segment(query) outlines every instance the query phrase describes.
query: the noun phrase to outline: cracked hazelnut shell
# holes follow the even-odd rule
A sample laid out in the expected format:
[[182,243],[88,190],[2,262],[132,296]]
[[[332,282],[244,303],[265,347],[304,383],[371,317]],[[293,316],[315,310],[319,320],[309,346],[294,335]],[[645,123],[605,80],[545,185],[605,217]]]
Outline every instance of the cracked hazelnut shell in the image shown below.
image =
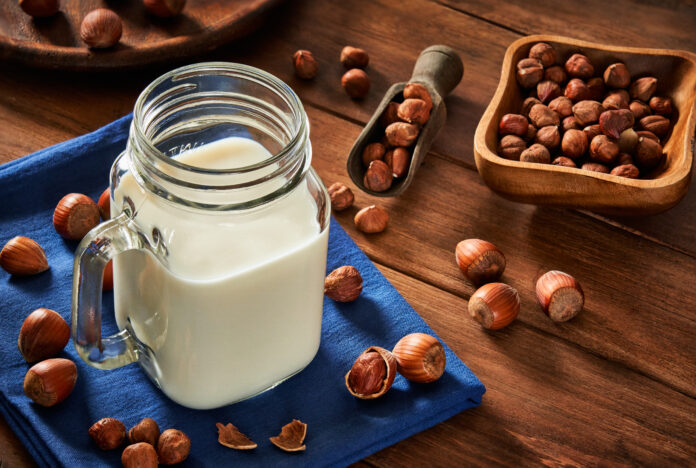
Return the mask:
[[371,346],[361,353],[355,361],[351,368],[345,376],[345,380],[346,386],[351,395],[361,399],[375,399],[385,394],[392,386],[397,370],[397,362],[395,356],[390,352],[383,348],[375,346]]
[[269,440],[277,447],[286,452],[292,452],[303,451],[307,448],[303,443],[306,436],[307,429],[307,425],[299,420],[293,419],[294,420],[281,428],[281,432],[278,436],[270,437]]
[[362,278],[358,270],[354,266],[346,265],[333,270],[325,279],[324,288],[324,294],[328,297],[339,302],[351,302],[357,299],[362,292],[363,282]]
[[21,326],[18,338],[18,347],[26,362],[31,363],[37,362],[54,356],[61,352],[68,342],[71,335],[70,328],[66,321],[56,312],[52,310],[44,308],[39,308],[28,315]]
[[634,126],[634,115],[629,109],[619,109],[617,110],[608,110],[599,115],[599,126],[602,133],[611,138],[616,140],[620,138],[622,132]]
[[504,254],[493,244],[487,241],[473,238],[460,241],[457,245],[455,251],[455,258],[459,267],[462,272],[470,281],[476,285],[480,285],[488,282],[495,281],[501,277],[506,267],[506,260]]
[[477,290],[471,297],[468,304],[468,308],[470,315],[486,329],[495,330],[502,329],[511,323],[518,315],[520,308],[520,301],[518,292],[513,288],[503,283],[488,283]]
[[257,444],[250,439],[244,434],[239,431],[238,428],[231,423],[224,425],[218,422],[216,426],[218,429],[218,441],[221,445],[238,450],[250,450],[256,448]]
[[422,333],[412,333],[401,338],[397,343],[392,351],[392,353],[396,359],[398,372],[410,381],[422,383],[429,383],[437,380],[444,374],[446,363],[446,358],[443,346],[438,339],[430,335]]
[[546,273],[537,280],[536,287],[536,294],[538,302],[546,314],[555,322],[564,322],[569,320],[576,316],[582,309],[584,305],[584,293],[579,283],[570,274],[555,270]]

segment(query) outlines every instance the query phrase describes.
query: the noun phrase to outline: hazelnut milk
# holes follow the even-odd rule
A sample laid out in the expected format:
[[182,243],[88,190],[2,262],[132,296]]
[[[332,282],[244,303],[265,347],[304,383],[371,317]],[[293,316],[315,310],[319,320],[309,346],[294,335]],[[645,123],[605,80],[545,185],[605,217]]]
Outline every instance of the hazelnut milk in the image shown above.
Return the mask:
[[[114,258],[114,299],[117,324],[122,329],[128,327],[139,341],[149,349],[141,360],[142,367],[171,399],[187,407],[203,409],[218,407],[249,397],[273,386],[302,369],[311,362],[319,348],[328,233],[328,228],[321,231],[314,203],[307,190],[294,190],[271,202],[240,212],[216,212],[192,208],[184,215],[168,201],[142,189],[131,172],[125,174],[113,193],[112,216],[121,213],[125,197],[131,199],[141,231],[161,241],[165,252],[177,252],[158,260],[152,253],[133,250],[120,254]],[[237,168],[267,160],[271,155],[262,145],[250,139],[233,137],[221,140],[182,152],[174,158],[184,164],[209,169]]]

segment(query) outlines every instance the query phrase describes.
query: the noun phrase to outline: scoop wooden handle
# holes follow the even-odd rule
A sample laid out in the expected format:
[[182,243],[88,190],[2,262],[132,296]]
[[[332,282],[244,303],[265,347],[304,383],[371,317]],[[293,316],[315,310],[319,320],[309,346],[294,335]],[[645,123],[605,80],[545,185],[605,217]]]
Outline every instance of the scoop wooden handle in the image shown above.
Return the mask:
[[464,72],[464,66],[458,54],[450,47],[443,45],[433,45],[423,50],[420,55],[414,67],[413,73],[410,81],[425,82],[435,89],[438,94],[443,98],[452,91],[461,80]]

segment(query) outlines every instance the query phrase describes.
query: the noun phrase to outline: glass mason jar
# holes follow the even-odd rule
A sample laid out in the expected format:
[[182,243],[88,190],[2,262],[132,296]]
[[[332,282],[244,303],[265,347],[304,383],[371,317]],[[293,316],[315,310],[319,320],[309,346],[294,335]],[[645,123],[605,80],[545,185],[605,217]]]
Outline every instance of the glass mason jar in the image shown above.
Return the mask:
[[[114,162],[110,178],[112,219],[94,228],[79,245],[75,259],[72,312],[73,341],[81,357],[94,368],[111,369],[136,361],[171,400],[191,408],[215,408],[244,399],[271,388],[306,367],[319,349],[330,207],[327,191],[310,165],[312,155],[307,117],[298,96],[282,81],[256,68],[233,63],[202,63],[176,69],[158,78],[143,91],[136,102],[127,148]],[[115,315],[120,332],[108,337],[101,337],[101,284],[104,267],[113,258]]]

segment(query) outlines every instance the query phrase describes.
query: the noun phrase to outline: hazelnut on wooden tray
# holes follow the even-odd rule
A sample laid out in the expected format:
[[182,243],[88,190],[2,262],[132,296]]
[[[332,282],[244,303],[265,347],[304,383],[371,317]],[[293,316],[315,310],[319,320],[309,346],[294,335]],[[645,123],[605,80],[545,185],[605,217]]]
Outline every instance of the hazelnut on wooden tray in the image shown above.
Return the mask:
[[631,77],[626,65],[620,62],[618,62],[608,66],[604,72],[603,77],[607,86],[611,88],[626,88],[629,86]]
[[589,162],[582,165],[581,169],[593,172],[598,172],[608,174],[610,173],[610,169],[606,165],[599,163],[591,162]]
[[506,135],[500,140],[498,147],[498,153],[501,157],[512,160],[519,160],[522,152],[526,147],[526,142],[520,137],[513,135]]
[[556,55],[555,51],[551,45],[543,42],[539,42],[530,48],[529,55],[528,53],[529,58],[537,59],[545,67],[549,67],[555,64],[556,60]]
[[575,159],[579,158],[584,155],[588,148],[588,140],[584,131],[572,129],[564,133],[561,143],[561,148],[564,155],[570,158]]
[[528,117],[532,107],[537,104],[541,104],[541,101],[535,97],[527,97],[523,102],[522,106],[521,113],[523,116]]
[[345,380],[346,386],[351,395],[361,399],[375,399],[385,394],[392,386],[397,370],[397,361],[394,355],[386,349],[375,346],[371,346],[361,353],[356,360],[351,368],[345,376]]
[[672,102],[670,98],[666,98],[654,96],[649,100],[649,108],[656,114],[667,116],[672,113]]
[[602,102],[602,106],[607,110],[628,109],[629,107],[630,99],[628,94],[625,90],[621,89],[619,90],[615,90],[607,94]]
[[648,104],[638,100],[634,100],[629,103],[629,108],[634,115],[635,120],[638,121],[644,117],[651,114],[651,110]]
[[620,149],[617,143],[605,135],[597,135],[590,143],[590,159],[594,162],[605,164],[612,164],[619,155]]
[[34,240],[23,236],[18,236],[9,240],[0,251],[0,267],[10,274],[17,275],[34,275],[45,271],[49,269],[49,265],[43,248]]
[[398,372],[410,381],[421,383],[429,383],[437,380],[444,374],[446,363],[446,358],[443,346],[438,339],[430,335],[422,333],[412,333],[401,338],[397,343],[392,351],[393,356],[396,358]]
[[537,84],[537,95],[542,103],[547,103],[561,95],[561,90],[559,84],[553,81],[542,81]]
[[596,77],[588,80],[586,84],[588,89],[590,93],[588,99],[597,101],[601,100],[605,92],[605,88],[603,78]]
[[539,129],[536,134],[535,142],[540,144],[546,147],[550,152],[559,146],[561,141],[561,134],[559,128],[556,126],[549,126]]
[[18,347],[23,357],[29,364],[46,359],[54,356],[64,349],[69,340],[71,335],[70,328],[66,321],[56,312],[52,310],[43,308],[38,308],[26,317],[20,329],[18,340]]
[[582,79],[578,78],[572,78],[566,85],[564,91],[564,95],[565,97],[574,101],[579,101],[591,99],[592,93],[590,89],[587,85]]
[[119,16],[114,11],[104,8],[98,8],[88,13],[81,23],[80,34],[81,39],[91,48],[108,48],[113,46],[119,42],[122,34],[122,22]]
[[545,68],[544,73],[543,80],[547,80],[554,81],[560,85],[566,81],[567,75],[564,69],[560,66],[557,65]]
[[647,102],[649,101],[656,89],[657,85],[657,79],[653,77],[643,77],[636,80],[630,85],[629,92],[631,98]]
[[573,104],[571,100],[564,96],[559,96],[552,100],[548,105],[549,108],[559,114],[560,118],[565,118],[572,115],[572,108]]
[[59,0],[19,0],[18,3],[21,9],[27,14],[33,17],[40,18],[54,16],[59,10]]
[[553,165],[576,168],[577,166],[575,162],[571,159],[567,157],[563,156],[560,156],[553,160],[552,163]]
[[622,165],[618,165],[611,170],[610,174],[622,177],[635,179],[639,177],[640,173],[639,169],[635,165],[631,164],[626,164]]
[[573,114],[579,125],[586,126],[598,122],[599,117],[604,110],[603,106],[599,102],[590,100],[583,100],[575,104],[572,108]]
[[520,161],[524,162],[539,163],[551,163],[550,153],[548,149],[544,146],[540,144],[536,143],[531,146],[523,151],[520,155]]
[[318,71],[318,64],[312,53],[308,50],[300,49],[295,52],[292,57],[295,73],[300,79],[311,79],[315,77]]
[[561,124],[562,130],[565,132],[572,129],[575,130],[580,130],[582,129],[578,123],[573,115],[571,115],[565,118],[564,118]]
[[143,0],[143,3],[146,9],[153,15],[163,18],[167,18],[180,14],[186,4],[186,0]]
[[544,68],[539,60],[531,58],[527,58],[518,62],[517,67],[517,73],[516,75],[518,83],[524,88],[531,88],[537,85],[544,75]]
[[523,138],[527,133],[529,124],[527,118],[520,114],[507,114],[502,117],[499,126],[499,131],[501,135],[512,134]]
[[585,79],[591,78],[594,74],[594,67],[586,56],[582,54],[576,53],[571,56],[565,63],[565,68],[569,76]]
[[656,135],[657,137],[662,138],[666,136],[669,131],[669,127],[670,123],[668,119],[661,115],[652,115],[644,117],[640,120],[640,125],[642,129],[649,131]]
[[635,152],[635,160],[637,166],[644,170],[651,170],[657,167],[660,163],[663,157],[662,146],[655,140],[641,136],[638,141]]

